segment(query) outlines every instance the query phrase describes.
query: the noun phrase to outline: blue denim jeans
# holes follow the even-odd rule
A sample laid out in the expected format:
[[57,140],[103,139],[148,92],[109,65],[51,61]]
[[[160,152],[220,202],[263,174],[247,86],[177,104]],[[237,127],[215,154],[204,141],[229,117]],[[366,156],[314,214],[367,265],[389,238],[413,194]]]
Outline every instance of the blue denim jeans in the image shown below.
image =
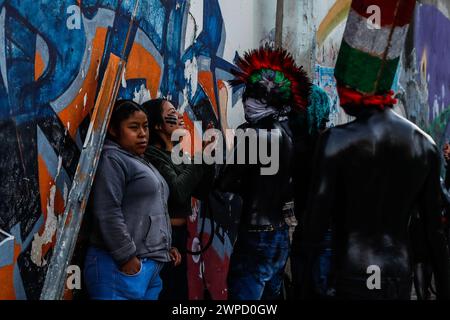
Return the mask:
[[159,276],[163,263],[148,259],[141,259],[141,269],[136,275],[128,275],[120,271],[117,265],[110,255],[105,251],[90,246],[87,251],[84,269],[85,284],[91,299],[100,300],[157,300],[162,287],[162,282]]
[[237,241],[231,256],[228,279],[229,300],[273,300],[281,298],[281,290],[285,266],[289,255],[290,244],[289,243],[289,233],[287,225],[278,230],[274,231],[268,231],[250,232],[243,229],[239,232]]

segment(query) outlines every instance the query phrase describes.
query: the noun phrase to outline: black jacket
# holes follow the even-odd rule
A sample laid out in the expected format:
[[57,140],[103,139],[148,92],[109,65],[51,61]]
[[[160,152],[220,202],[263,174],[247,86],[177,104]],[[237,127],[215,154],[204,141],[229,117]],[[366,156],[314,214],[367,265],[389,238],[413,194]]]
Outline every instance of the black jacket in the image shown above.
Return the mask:
[[[292,134],[290,131],[287,121],[277,121],[268,116],[254,124],[245,123],[238,128],[247,132],[252,128],[258,133],[257,138],[258,144],[267,142],[271,137],[280,138],[278,157],[279,164],[278,170],[275,174],[269,175],[262,174],[261,168],[266,167],[258,158],[256,164],[251,164],[248,159],[250,143],[246,142],[246,163],[225,164],[219,178],[218,186],[220,190],[232,192],[239,194],[243,201],[242,205],[241,226],[245,226],[250,228],[258,226],[279,225],[284,223],[283,208],[285,204],[293,200],[292,184],[293,148]],[[279,129],[281,134],[279,137],[271,129]],[[237,143],[234,148],[235,154],[239,153],[239,148]],[[260,129],[267,129],[266,133]]]

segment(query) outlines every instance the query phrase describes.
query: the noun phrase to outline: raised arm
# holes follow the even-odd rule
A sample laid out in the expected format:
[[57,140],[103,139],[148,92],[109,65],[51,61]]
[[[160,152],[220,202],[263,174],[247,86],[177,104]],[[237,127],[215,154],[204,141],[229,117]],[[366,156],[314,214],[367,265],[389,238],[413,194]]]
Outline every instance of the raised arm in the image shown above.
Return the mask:
[[153,159],[152,162],[166,181],[169,187],[171,197],[176,203],[182,204],[189,200],[193,194],[194,190],[202,179],[203,173],[203,169],[202,165],[190,164],[185,165],[184,169],[180,174],[174,169],[173,165],[164,159]]

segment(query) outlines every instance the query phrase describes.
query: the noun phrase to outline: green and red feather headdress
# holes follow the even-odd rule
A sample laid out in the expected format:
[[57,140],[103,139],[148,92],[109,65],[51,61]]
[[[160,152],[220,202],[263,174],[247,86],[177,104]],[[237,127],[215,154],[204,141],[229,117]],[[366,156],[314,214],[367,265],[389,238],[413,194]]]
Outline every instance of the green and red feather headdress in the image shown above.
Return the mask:
[[308,104],[308,100],[312,84],[306,73],[301,66],[298,66],[291,55],[285,50],[280,48],[274,49],[267,46],[264,46],[245,53],[243,57],[238,57],[236,64],[239,69],[231,71],[236,78],[229,82],[232,86],[245,85],[244,99],[247,97],[252,97],[264,101],[269,105],[280,108],[287,106],[299,110],[306,110]]

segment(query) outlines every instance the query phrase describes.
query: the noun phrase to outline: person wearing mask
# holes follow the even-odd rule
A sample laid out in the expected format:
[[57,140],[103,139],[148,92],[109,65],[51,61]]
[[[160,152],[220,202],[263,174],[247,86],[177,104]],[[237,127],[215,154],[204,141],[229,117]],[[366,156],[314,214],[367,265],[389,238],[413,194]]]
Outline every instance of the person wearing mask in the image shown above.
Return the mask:
[[[261,169],[266,165],[260,159],[254,163],[248,162],[235,164],[227,163],[222,169],[217,185],[220,190],[236,193],[242,198],[242,210],[237,238],[230,260],[228,276],[229,300],[280,300],[284,272],[290,249],[289,228],[284,219],[292,212],[293,194],[292,182],[293,168],[295,166],[294,139],[288,116],[292,112],[305,113],[310,92],[311,83],[303,69],[297,66],[291,55],[283,49],[273,49],[266,46],[249,52],[237,60],[238,71],[235,71],[235,79],[230,83],[235,86],[244,86],[242,99],[246,122],[238,128],[247,134],[256,136],[257,141],[253,143],[259,146],[268,142],[273,146],[278,139],[279,150],[273,149],[271,153],[279,152],[277,170],[272,174],[263,174]],[[234,145],[235,156],[239,150],[239,143],[245,143],[245,159],[251,158],[249,143],[240,140]]]

